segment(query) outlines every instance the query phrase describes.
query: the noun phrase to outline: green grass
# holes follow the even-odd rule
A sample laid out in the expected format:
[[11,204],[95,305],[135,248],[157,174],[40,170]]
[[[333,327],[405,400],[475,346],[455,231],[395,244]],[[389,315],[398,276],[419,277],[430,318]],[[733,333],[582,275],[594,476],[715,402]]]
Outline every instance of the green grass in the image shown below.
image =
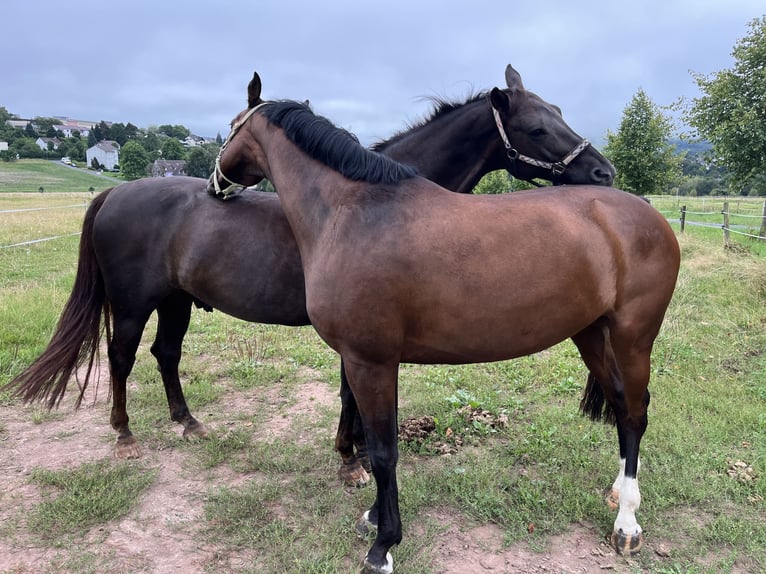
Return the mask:
[[[86,169],[68,167],[56,161],[27,159],[13,162],[0,162],[0,192],[29,193],[39,193],[39,188],[43,187],[44,191],[41,195],[52,193],[90,192],[91,187],[97,192],[123,181],[112,176],[100,175]],[[0,201],[0,210],[4,204]]]
[[[54,538],[76,532],[113,531],[119,518],[107,510],[113,502],[102,487],[111,479],[133,494],[125,508],[138,501],[169,448],[182,452],[190,473],[216,477],[186,496],[202,498],[203,517],[186,532],[216,549],[220,561],[208,566],[209,572],[354,572],[369,543],[352,535],[354,519],[373,502],[374,486],[348,495],[335,478],[338,460],[332,449],[338,409],[317,409],[312,416],[290,420],[293,440],[271,438],[266,431],[307,381],[337,388],[339,360],[310,329],[247,324],[219,314],[194,311],[180,371],[192,413],[217,428],[208,440],[186,444],[173,431],[155,362],[146,348],[153,338],[154,322],[148,327],[133,374],[128,405],[133,429],[153,462],[78,467],[69,471],[34,470],[34,481],[51,495],[30,513],[30,522],[10,527],[18,539],[35,530]],[[766,258],[756,249],[724,251],[719,231],[691,229],[681,237],[682,267],[677,289],[653,355],[649,427],[642,443],[641,506],[637,517],[647,533],[647,548],[634,560],[615,559],[625,572],[710,573],[766,571],[766,278]],[[594,525],[594,544],[611,529],[615,516],[603,504],[603,492],[617,473],[617,443],[615,429],[581,418],[577,409],[586,374],[573,343],[567,341],[539,354],[512,361],[466,366],[401,366],[399,420],[427,415],[436,420],[436,431],[421,443],[401,443],[398,473],[405,538],[394,554],[399,574],[432,572],[432,549],[452,523],[468,526],[490,524],[500,528],[503,544],[523,543],[544,552],[548,539],[581,522]],[[0,385],[26,366],[45,346],[73,280],[77,241],[75,237],[18,251],[0,250]],[[108,557],[95,557],[95,545],[58,552],[63,571],[105,571],[111,566]],[[507,426],[492,426],[466,418],[466,406],[506,418]],[[749,482],[729,473],[737,460],[752,465],[756,479]],[[87,494],[87,508],[72,508],[77,497],[62,489],[71,484]],[[651,546],[661,542],[673,549],[669,559],[654,554]],[[231,567],[230,557],[245,556],[242,567]],[[0,441],[9,433],[0,425]],[[63,528],[53,527],[61,515]]]
[[50,539],[84,532],[88,527],[109,522],[127,514],[139,499],[144,490],[152,484],[157,471],[145,469],[135,464],[116,464],[107,460],[93,463],[87,463],[75,469],[57,470],[35,469],[30,480],[46,491],[46,500],[38,505],[28,517],[28,529],[43,538]]

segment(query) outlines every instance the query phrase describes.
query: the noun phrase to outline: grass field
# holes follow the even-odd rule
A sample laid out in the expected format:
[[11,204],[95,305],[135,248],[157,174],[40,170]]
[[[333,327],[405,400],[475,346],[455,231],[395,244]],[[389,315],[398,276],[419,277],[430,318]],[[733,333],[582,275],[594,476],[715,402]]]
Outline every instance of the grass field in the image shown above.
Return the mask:
[[[678,287],[654,352],[648,431],[642,444],[642,504],[637,516],[647,535],[647,547],[633,560],[611,555],[601,541],[615,519],[602,500],[618,469],[615,430],[582,418],[576,411],[586,375],[574,345],[567,341],[537,355],[499,363],[464,366],[402,366],[400,378],[400,421],[430,415],[437,428],[422,440],[400,443],[399,477],[405,540],[394,552],[397,573],[470,572],[445,566],[454,556],[507,557],[497,571],[518,572],[513,561],[539,559],[527,572],[766,573],[766,260],[755,247],[724,251],[719,231],[691,228],[679,238],[683,255]],[[335,397],[339,359],[310,329],[247,324],[218,313],[194,311],[181,371],[191,410],[214,430],[210,439],[184,443],[168,416],[160,378],[148,349],[153,333],[149,326],[131,380],[128,407],[133,428],[147,453],[142,460],[122,463],[109,459],[108,401],[90,410],[96,424],[80,426],[69,402],[53,414],[0,397],[0,441],[26,455],[11,459],[0,451],[0,554],[36,556],[36,572],[156,572],[184,540],[198,572],[354,572],[369,543],[353,537],[353,520],[373,501],[374,487],[348,492],[336,480],[337,456],[331,451],[339,405]],[[46,344],[71,287],[76,263],[77,236],[0,251],[0,385],[30,363]],[[43,235],[72,228],[81,210],[29,211],[27,224]],[[35,458],[24,444],[49,441],[62,454],[73,444],[91,445],[76,458]],[[591,544],[554,563],[559,538],[576,534]],[[167,498],[176,505],[152,522],[151,508]],[[115,544],[122,537],[145,549],[139,556]],[[179,519],[172,508],[188,508],[196,508],[193,521]],[[478,532],[492,532],[492,541],[472,537]],[[29,432],[20,444],[13,441],[16,432]],[[544,571],[540,565],[566,564]],[[48,195],[34,197],[47,206]],[[0,230],[8,220],[0,213]]]
[[95,172],[79,168],[73,168],[56,161],[42,160],[21,160],[13,162],[0,162],[0,193],[39,193],[39,188],[43,187],[43,193],[80,192],[88,192],[92,189],[97,192],[118,183],[122,180],[110,175],[100,175]]

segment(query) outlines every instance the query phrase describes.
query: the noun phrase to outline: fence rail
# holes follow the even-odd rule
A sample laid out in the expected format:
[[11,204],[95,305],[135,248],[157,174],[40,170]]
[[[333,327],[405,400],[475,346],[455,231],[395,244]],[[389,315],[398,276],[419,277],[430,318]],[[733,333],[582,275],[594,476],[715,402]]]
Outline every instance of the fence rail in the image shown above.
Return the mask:
[[[76,208],[81,209],[87,209],[88,201],[83,201],[82,203],[60,206],[25,208],[0,210],[0,214],[9,214],[42,211],[68,209]],[[41,238],[5,245],[0,245],[0,250],[30,245],[58,239],[80,235],[82,232],[74,232],[72,233],[64,234],[48,237]]]
[[[680,209],[680,230],[683,234],[686,225],[694,225],[708,227],[719,227],[723,230],[725,246],[730,244],[730,234],[734,234],[759,240],[766,241],[766,201],[764,201],[761,215],[755,215],[732,212],[729,208],[729,201],[724,201],[722,208],[719,212],[709,211],[692,211],[688,210],[686,205],[682,205]],[[707,217],[718,214],[723,218],[721,224],[708,221],[693,221],[688,219],[689,215],[703,216]],[[738,220],[756,219],[760,220],[760,226],[756,223],[755,225],[738,224],[731,224],[732,217]],[[756,234],[748,231],[759,226],[761,230]]]

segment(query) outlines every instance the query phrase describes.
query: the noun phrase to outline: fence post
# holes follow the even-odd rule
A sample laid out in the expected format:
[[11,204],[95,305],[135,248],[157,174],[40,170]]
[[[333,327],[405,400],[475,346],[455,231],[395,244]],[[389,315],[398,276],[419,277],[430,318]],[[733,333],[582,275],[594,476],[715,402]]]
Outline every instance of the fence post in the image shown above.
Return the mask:
[[766,201],[764,201],[762,215],[762,220],[760,230],[758,235],[759,235],[760,240],[766,240]]
[[683,233],[685,226],[685,222],[687,206],[682,204],[680,212],[680,232]]
[[725,247],[730,247],[729,236],[729,217],[728,202],[723,202],[723,209],[721,213],[723,214],[723,221],[724,243]]

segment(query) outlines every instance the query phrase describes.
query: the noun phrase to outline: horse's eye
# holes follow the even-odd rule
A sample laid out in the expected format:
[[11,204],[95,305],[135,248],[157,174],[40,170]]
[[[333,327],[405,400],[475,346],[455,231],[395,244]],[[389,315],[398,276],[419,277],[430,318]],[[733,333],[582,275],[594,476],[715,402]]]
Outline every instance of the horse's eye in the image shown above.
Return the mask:
[[537,128],[539,129],[532,130],[529,134],[530,136],[534,138],[538,138],[543,136],[546,135],[546,131],[541,128]]

